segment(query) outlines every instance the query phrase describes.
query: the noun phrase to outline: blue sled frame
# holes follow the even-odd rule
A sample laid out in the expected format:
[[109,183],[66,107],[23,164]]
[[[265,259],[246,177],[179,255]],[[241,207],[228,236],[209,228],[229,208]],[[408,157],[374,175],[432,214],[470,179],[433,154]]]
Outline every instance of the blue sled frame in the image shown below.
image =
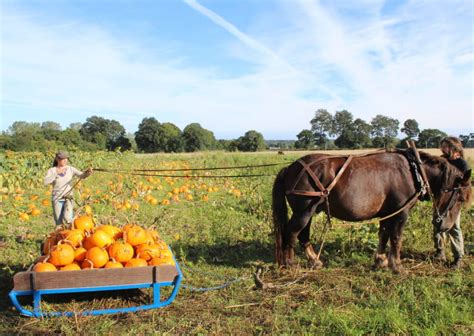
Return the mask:
[[[182,272],[176,262],[174,266],[166,265],[130,268],[116,269],[99,269],[91,270],[50,272],[38,273],[30,271],[17,273],[14,278],[14,288],[9,294],[10,299],[17,310],[23,315],[36,318],[44,317],[86,315],[99,315],[134,312],[138,311],[164,307],[173,302],[178,292],[182,279]],[[139,306],[109,309],[89,310],[78,312],[67,311],[63,312],[42,312],[41,307],[41,300],[44,295],[93,292],[125,290],[126,289],[153,288],[152,303]],[[26,310],[17,299],[21,296],[32,296],[33,302],[33,310]],[[172,290],[167,299],[161,301],[161,287],[172,286]],[[85,282],[89,285],[84,286]]]

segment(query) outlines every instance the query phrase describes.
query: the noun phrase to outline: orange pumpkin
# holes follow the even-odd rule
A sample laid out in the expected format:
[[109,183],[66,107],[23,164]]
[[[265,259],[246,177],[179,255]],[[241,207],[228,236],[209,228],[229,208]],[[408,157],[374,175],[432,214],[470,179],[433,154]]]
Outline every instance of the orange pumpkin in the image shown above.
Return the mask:
[[85,259],[81,262],[80,267],[81,265],[81,269],[92,269],[94,268],[93,263],[93,262],[87,259]]
[[31,215],[36,216],[40,215],[41,213],[41,211],[39,209],[35,208],[31,210]]
[[43,245],[42,251],[45,255],[49,254],[53,246],[56,245],[60,237],[57,231],[56,231],[52,233],[46,238],[46,239]]
[[124,267],[122,263],[119,262],[112,258],[112,259],[107,262],[104,267],[105,268],[122,268]]
[[172,253],[170,249],[166,246],[166,248],[162,248],[160,251],[162,257],[165,257],[172,256]]
[[141,256],[139,257],[147,261],[151,260],[154,257],[156,257],[160,255],[160,246],[156,244],[150,244],[144,243],[146,244],[141,244],[136,247],[136,254]]
[[119,228],[115,226],[111,225],[103,225],[99,227],[98,230],[101,230],[107,233],[109,236],[115,240],[121,238],[122,236],[122,230]]
[[98,229],[92,234],[90,238],[93,245],[101,248],[109,245],[113,242],[112,238],[109,234],[102,230]]
[[74,262],[70,264],[62,267],[59,269],[62,271],[68,271],[77,270],[81,270],[81,268],[79,264],[75,262]]
[[175,262],[172,255],[165,255],[163,256],[155,257],[150,260],[148,264],[151,266],[157,266],[165,264],[171,265],[175,265]]
[[90,234],[88,237],[87,234],[82,243],[82,244],[85,249],[88,250],[95,246],[92,240]]
[[130,223],[125,225],[124,225],[122,229],[123,233],[124,232],[131,228],[138,225]]
[[110,257],[114,258],[116,261],[121,262],[126,262],[133,258],[134,254],[134,250],[132,246],[130,244],[122,242],[114,242],[108,249]]
[[99,268],[103,266],[108,262],[109,258],[109,256],[106,250],[98,247],[93,247],[87,251],[86,256],[86,260],[90,260],[93,264],[94,268]]
[[80,246],[82,243],[83,238],[84,240],[84,232],[81,230],[77,229],[74,229],[70,230],[64,230],[60,232],[61,237],[71,245],[71,246],[76,247]]
[[77,230],[78,229],[85,231],[90,231],[93,229],[94,225],[94,223],[92,217],[87,215],[85,215],[83,216],[77,217],[74,221],[74,226]]
[[80,247],[76,248],[74,252],[75,252],[75,261],[80,262],[81,262],[85,259],[87,251],[84,247]]
[[42,272],[57,271],[57,270],[56,266],[48,262],[40,262],[36,264],[33,269],[36,272]]
[[145,260],[138,257],[134,258],[133,258],[126,262],[125,267],[143,267],[148,266],[147,262]]
[[151,244],[158,243],[156,242],[160,241],[160,238],[159,233],[152,229],[148,229],[147,231],[146,229],[146,234],[147,238],[146,243]]
[[50,252],[50,257],[48,261],[54,265],[58,267],[60,266],[64,266],[70,264],[74,261],[75,255],[75,253],[73,247],[68,244],[62,243],[60,241],[60,243],[52,248]]
[[136,246],[145,243],[147,239],[147,235],[145,230],[139,226],[136,225],[129,228],[125,231],[124,232],[124,238],[126,242],[133,246]]

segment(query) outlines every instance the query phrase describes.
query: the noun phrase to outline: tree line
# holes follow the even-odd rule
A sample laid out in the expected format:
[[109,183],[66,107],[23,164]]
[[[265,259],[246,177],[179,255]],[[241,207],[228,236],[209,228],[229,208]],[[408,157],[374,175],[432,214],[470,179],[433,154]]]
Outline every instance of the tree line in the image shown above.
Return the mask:
[[[198,123],[191,123],[182,130],[172,123],[159,121],[153,117],[144,118],[134,134],[127,133],[124,127],[117,121],[95,116],[88,117],[84,123],[73,123],[64,130],[58,122],[48,121],[41,123],[34,122],[16,121],[5,131],[0,134],[0,150],[27,151],[45,151],[63,148],[91,151],[99,150],[120,151],[132,150],[137,152],[148,153],[164,152],[168,153],[189,152],[212,150],[243,151],[260,151],[268,148],[291,149],[349,149],[391,147],[402,146],[406,139],[415,140],[418,148],[438,147],[441,139],[448,135],[439,129],[420,129],[416,119],[407,119],[400,128],[400,121],[379,114],[369,122],[356,118],[347,110],[337,111],[333,115],[325,109],[318,109],[310,121],[310,128],[303,130],[296,135],[297,141],[279,140],[265,140],[262,134],[254,130],[250,130],[238,138],[231,140],[217,140],[213,132],[204,128]],[[474,147],[474,132],[467,135],[459,135],[465,147]],[[402,139],[396,138],[400,131],[407,136]]]
[[90,151],[103,150],[114,151],[118,150],[123,151],[132,150],[138,152],[149,153],[164,152],[168,153],[191,152],[220,149],[231,151],[261,151],[267,148],[262,134],[254,130],[250,130],[236,140],[217,140],[213,132],[204,128],[198,123],[192,123],[186,126],[182,131],[175,125],[169,122],[161,123],[152,117],[143,119],[139,125],[137,131],[133,134],[126,133],[125,127],[115,120],[111,120],[96,116],[91,116],[83,123],[73,123],[64,130],[58,122],[48,121],[42,123],[34,122],[16,121],[5,131],[0,134],[0,150],[25,151],[41,151],[56,150],[60,148],[66,148]]
[[[336,111],[333,115],[325,109],[318,109],[310,122],[311,128],[302,130],[297,136],[297,140],[294,144],[295,148],[308,149],[312,148],[329,149],[337,148],[342,149],[379,148],[384,148],[404,146],[405,140],[415,140],[417,147],[428,148],[438,147],[441,139],[448,134],[438,129],[426,129],[420,130],[418,122],[414,119],[409,119],[405,120],[401,128],[399,120],[383,115],[377,115],[369,122],[356,118],[347,110]],[[467,135],[458,135],[465,147],[474,147],[474,132]],[[403,139],[396,138],[400,131],[406,135]]]

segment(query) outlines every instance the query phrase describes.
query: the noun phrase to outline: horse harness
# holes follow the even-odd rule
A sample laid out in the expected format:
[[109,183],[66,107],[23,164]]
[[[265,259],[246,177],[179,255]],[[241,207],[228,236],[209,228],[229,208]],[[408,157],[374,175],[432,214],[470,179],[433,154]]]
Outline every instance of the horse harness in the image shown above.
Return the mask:
[[[321,198],[318,205],[325,201],[326,207],[327,221],[327,225],[331,226],[331,218],[328,198],[331,191],[340,179],[354,157],[362,157],[376,154],[386,150],[357,155],[322,157],[307,163],[302,159],[296,160],[302,167],[302,168],[296,179],[294,184],[291,189],[285,191],[286,195],[316,196]],[[380,218],[379,221],[385,220],[398,214],[414,204],[418,198],[422,199],[428,193],[434,199],[431,195],[431,191],[418,154],[414,148],[413,153],[409,151],[398,152],[404,154],[410,165],[414,180],[416,192],[402,207],[393,213]],[[324,186],[311,167],[320,162],[335,158],[345,158],[346,160],[333,179],[327,187]],[[319,190],[317,191],[298,190],[296,188],[300,180],[305,173],[309,175]],[[449,205],[444,214],[445,215],[449,210]],[[449,203],[453,202],[453,195]],[[439,213],[436,209],[439,218]]]

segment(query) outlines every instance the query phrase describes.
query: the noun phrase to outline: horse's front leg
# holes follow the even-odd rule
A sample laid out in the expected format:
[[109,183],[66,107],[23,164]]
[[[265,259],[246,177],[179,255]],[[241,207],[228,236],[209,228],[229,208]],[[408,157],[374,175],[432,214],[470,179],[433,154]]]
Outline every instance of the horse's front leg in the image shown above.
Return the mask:
[[301,246],[304,250],[309,262],[311,268],[316,269],[322,268],[322,262],[320,261],[318,256],[314,250],[313,247],[310,242],[310,233],[311,221],[312,217],[311,216],[307,224],[299,234],[298,237]]

